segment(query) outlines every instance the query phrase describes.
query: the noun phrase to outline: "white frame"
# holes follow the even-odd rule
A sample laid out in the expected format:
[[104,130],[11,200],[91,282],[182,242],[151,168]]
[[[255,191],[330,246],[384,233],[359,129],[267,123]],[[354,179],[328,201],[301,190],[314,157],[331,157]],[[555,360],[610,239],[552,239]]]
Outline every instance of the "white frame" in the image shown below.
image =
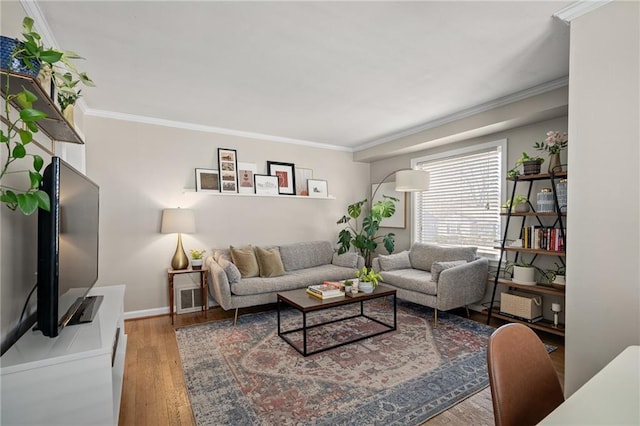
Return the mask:
[[309,196],[308,188],[307,179],[313,179],[313,170],[306,168],[296,168],[295,171],[296,191],[296,195],[305,196]]
[[[255,163],[251,163],[237,162],[238,186],[238,193],[251,194],[255,193],[254,180],[254,176],[257,172],[257,166]],[[245,173],[250,175],[247,177],[249,184],[251,185],[247,185],[247,180],[245,180]]]
[[[277,176],[257,174],[254,174],[254,180],[255,194],[260,195],[279,195],[279,190],[278,186],[279,180]],[[267,187],[264,186],[267,185]]]
[[328,198],[328,182],[325,180],[312,179],[308,179],[307,182],[308,193],[310,198]]
[[[219,171],[215,169],[211,169],[195,168],[196,182],[196,192],[220,192],[220,178]],[[202,175],[206,174],[216,175],[216,179],[217,189],[207,188],[209,187],[203,188],[202,183]]]

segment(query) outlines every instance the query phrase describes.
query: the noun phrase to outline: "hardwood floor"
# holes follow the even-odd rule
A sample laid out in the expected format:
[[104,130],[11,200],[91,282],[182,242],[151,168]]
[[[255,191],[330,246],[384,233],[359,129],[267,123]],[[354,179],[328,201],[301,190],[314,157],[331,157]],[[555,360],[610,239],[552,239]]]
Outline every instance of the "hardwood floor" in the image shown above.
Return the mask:
[[[233,312],[225,312],[218,308],[211,308],[205,319],[202,313],[177,315],[173,326],[168,315],[125,321],[125,328],[128,338],[128,342],[119,422],[119,426],[170,425],[195,425],[188,397],[184,383],[175,335],[173,327],[184,326],[214,320],[232,318]],[[428,426],[451,425],[494,425],[490,388],[487,388],[423,424]],[[551,353],[551,357],[561,382],[564,383],[564,339],[542,332],[537,333],[545,343],[558,346],[557,350]],[[471,312],[471,319],[485,323],[486,317],[478,313]],[[242,313],[264,310],[271,307],[242,310]],[[464,309],[451,311],[464,317]],[[504,322],[496,319],[491,325],[498,326]]]

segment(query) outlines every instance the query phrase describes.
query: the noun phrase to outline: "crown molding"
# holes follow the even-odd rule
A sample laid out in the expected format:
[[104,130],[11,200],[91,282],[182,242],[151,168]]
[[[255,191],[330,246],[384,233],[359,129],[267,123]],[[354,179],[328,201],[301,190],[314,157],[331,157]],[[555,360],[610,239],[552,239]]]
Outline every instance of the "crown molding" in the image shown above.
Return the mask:
[[512,94],[489,102],[472,107],[444,117],[434,120],[412,128],[371,141],[353,148],[354,152],[361,151],[370,148],[398,139],[412,135],[426,130],[434,128],[459,120],[494,109],[528,98],[548,92],[568,85],[569,80],[567,76],[518,92]]
[[575,19],[611,2],[613,0],[580,0],[563,8],[552,15],[554,17],[568,24]]
[[34,26],[42,38],[43,44],[46,46],[51,46],[52,48],[59,49],[59,46],[37,2],[32,0],[19,0],[27,16],[31,17],[34,21]]
[[167,127],[211,133],[221,134],[247,138],[264,140],[281,143],[285,143],[309,147],[339,151],[352,152],[353,148],[304,140],[295,139],[271,135],[203,125],[178,121],[168,120],[151,117],[100,110],[90,108],[86,108],[85,115],[90,116],[126,121],[148,124]]

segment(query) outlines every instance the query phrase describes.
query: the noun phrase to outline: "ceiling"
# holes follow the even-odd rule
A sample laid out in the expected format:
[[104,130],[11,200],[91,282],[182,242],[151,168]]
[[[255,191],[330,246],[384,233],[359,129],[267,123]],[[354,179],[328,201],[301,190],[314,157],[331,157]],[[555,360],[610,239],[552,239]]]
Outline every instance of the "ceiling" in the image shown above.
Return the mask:
[[38,6],[58,46],[78,52],[87,59],[78,65],[95,81],[97,87],[82,90],[89,114],[101,115],[126,114],[220,129],[224,132],[241,132],[278,140],[305,141],[357,150],[475,106],[568,76],[569,59],[569,27],[551,15],[571,3],[561,1],[321,2],[103,1],[39,1]]

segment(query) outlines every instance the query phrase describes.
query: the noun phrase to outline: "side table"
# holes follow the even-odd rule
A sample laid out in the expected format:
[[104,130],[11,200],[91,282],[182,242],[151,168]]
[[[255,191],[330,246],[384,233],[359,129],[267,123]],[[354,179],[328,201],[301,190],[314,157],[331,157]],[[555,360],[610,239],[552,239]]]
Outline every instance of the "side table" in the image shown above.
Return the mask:
[[169,268],[167,272],[168,274],[169,302],[170,313],[171,319],[171,323],[174,324],[174,305],[175,301],[174,278],[175,275],[184,274],[192,274],[196,273],[200,274],[200,283],[202,306],[206,318],[208,307],[208,296],[207,269],[204,268],[200,269],[192,269],[190,266],[188,269],[176,270]]

